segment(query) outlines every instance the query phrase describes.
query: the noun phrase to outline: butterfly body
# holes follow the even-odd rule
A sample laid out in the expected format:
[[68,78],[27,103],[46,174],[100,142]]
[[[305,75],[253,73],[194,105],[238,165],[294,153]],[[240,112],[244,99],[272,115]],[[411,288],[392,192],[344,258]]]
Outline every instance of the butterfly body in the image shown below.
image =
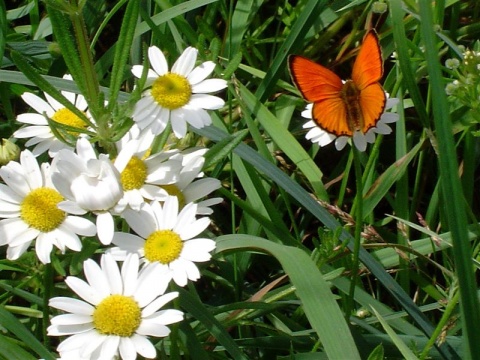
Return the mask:
[[385,108],[386,100],[385,92],[379,82],[383,74],[383,64],[381,56],[381,51],[376,33],[371,30],[367,35],[356,59],[353,67],[351,79],[344,82],[332,71],[304,57],[293,55],[289,57],[289,67],[294,83],[307,101],[313,102],[312,113],[312,119],[322,129],[336,136],[353,136],[355,132],[365,133],[376,125]]
[[341,97],[345,106],[346,110],[347,125],[350,132],[361,131],[363,128],[364,121],[363,120],[363,114],[360,103],[360,91],[352,80],[347,80],[342,87],[341,93]]

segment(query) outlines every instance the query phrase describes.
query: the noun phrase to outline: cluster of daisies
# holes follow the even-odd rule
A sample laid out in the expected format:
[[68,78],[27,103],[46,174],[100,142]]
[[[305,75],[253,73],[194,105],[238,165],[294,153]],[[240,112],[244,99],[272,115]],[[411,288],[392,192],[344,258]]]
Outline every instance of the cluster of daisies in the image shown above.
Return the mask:
[[[165,130],[170,123],[176,138],[183,138],[187,132],[187,124],[200,128],[212,122],[207,110],[220,109],[224,104],[223,99],[207,93],[223,90],[228,85],[224,79],[208,79],[216,64],[209,61],[196,66],[197,49],[187,48],[169,71],[163,52],[152,46],[148,53],[152,69],[148,69],[145,91],[133,111],[134,126],[115,144],[115,155],[103,153],[90,136],[95,119],[90,114],[84,96],[61,92],[88,120],[81,118],[47,94],[43,98],[31,93],[23,93],[22,98],[35,112],[20,114],[17,119],[24,125],[13,134],[14,138],[26,140],[26,149],[20,153],[18,161],[10,161],[0,168],[0,244],[6,246],[7,259],[16,260],[33,246],[40,263],[51,263],[52,250],[58,255],[69,251],[80,252],[85,238],[98,239],[101,256],[98,263],[91,259],[84,262],[83,269],[85,280],[72,276],[66,278],[65,283],[79,298],[57,297],[50,299],[49,305],[67,313],[52,317],[48,332],[49,336],[66,336],[57,349],[61,357],[67,359],[135,359],[138,354],[146,358],[156,358],[156,349],[147,337],[166,337],[170,331],[167,325],[181,321],[184,315],[181,311],[161,308],[178,296],[177,292],[164,293],[172,281],[182,287],[200,278],[200,273],[196,263],[208,261],[215,246],[214,240],[202,236],[209,225],[212,206],[221,202],[221,198],[205,198],[220,187],[219,180],[207,177],[202,172],[206,152],[205,148],[171,149],[153,153],[151,149],[156,136]],[[77,140],[74,144],[64,143],[50,125],[52,120],[56,123],[66,125],[67,132]],[[142,66],[133,66],[132,73],[139,78],[144,71]]]

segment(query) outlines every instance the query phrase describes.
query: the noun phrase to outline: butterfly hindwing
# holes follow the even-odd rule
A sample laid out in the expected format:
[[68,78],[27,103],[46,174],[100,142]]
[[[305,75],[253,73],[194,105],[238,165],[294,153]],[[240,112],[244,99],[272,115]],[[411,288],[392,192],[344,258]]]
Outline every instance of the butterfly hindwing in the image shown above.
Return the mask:
[[291,55],[289,58],[289,67],[292,78],[295,84],[306,100],[311,102],[315,102],[339,96],[338,94],[342,87],[342,81],[337,75],[328,69],[308,59],[301,56]]
[[324,130],[337,136],[345,135],[351,137],[352,133],[349,128],[346,120],[347,114],[346,106],[340,96],[313,103],[312,114],[313,121]]
[[360,91],[360,106],[362,110],[363,116],[363,128],[360,130],[365,134],[370,128],[375,127],[384,110],[386,101],[386,96],[384,91],[381,85],[377,82],[369,85]]

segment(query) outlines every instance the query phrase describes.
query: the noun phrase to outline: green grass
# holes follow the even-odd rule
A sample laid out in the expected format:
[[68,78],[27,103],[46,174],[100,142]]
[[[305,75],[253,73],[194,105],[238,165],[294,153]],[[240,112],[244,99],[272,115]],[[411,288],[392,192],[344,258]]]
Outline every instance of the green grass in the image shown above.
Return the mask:
[[[480,51],[480,7],[476,1],[388,1],[386,13],[371,13],[372,1],[220,1],[211,0],[171,1],[123,1],[87,0],[81,16],[66,5],[62,10],[56,0],[0,2],[0,53],[3,59],[0,75],[0,135],[8,139],[19,126],[16,116],[29,110],[19,96],[25,91],[45,91],[67,106],[60,90],[82,92],[89,102],[89,108],[100,120],[96,139],[104,149],[114,149],[113,143],[130,127],[129,110],[142,94],[129,69],[145,61],[146,49],[154,44],[165,52],[170,65],[188,45],[199,48],[199,60],[216,62],[215,76],[227,79],[229,86],[221,95],[227,102],[222,109],[212,112],[213,126],[193,131],[179,146],[205,145],[211,149],[203,172],[222,181],[223,203],[214,207],[213,222],[206,235],[218,241],[213,260],[201,266],[202,279],[181,289],[177,306],[185,312],[185,321],[173,327],[171,336],[156,342],[159,358],[186,359],[403,359],[475,359],[480,352],[479,313],[476,278],[479,264],[478,145],[480,114],[480,67],[446,68],[446,59],[459,58],[464,48]],[[333,144],[322,148],[306,140],[301,113],[306,103],[292,84],[286,63],[289,54],[301,54],[329,67],[344,79],[348,74],[365,29],[374,28],[379,36],[384,58],[384,89],[401,100],[395,111],[401,116],[390,135],[378,136],[365,153],[353,154],[351,146],[337,152]],[[57,314],[46,307],[46,296],[66,295],[63,275],[82,276],[81,262],[104,249],[87,242],[82,253],[52,254],[52,268],[40,264],[31,251],[16,261],[6,261],[5,246],[0,247],[0,315],[1,319],[0,359],[56,358],[57,339],[44,340],[47,316]],[[447,94],[444,88],[457,79],[462,89]],[[60,78],[70,72],[76,80],[75,84]]]

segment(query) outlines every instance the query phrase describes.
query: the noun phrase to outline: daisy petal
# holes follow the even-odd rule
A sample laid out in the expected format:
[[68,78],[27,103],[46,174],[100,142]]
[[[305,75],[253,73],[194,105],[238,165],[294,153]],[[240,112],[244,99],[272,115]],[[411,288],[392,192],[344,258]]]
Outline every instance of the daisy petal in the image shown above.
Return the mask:
[[132,359],[136,359],[137,353],[135,346],[132,340],[128,337],[121,337],[120,340],[118,349],[120,354],[120,358],[125,360]]
[[102,296],[91,286],[84,281],[80,279],[75,277],[69,276],[65,280],[68,286],[78,295],[83,299],[89,303],[93,305],[97,305],[102,301]]
[[165,57],[163,53],[158,47],[154,46],[153,46],[148,49],[148,55],[150,63],[155,71],[158,75],[159,76],[165,75],[168,71],[168,65]]
[[210,93],[219,91],[226,88],[228,85],[227,81],[220,79],[215,78],[213,79],[208,79],[201,82],[197,84],[192,85],[192,92],[196,94],[203,93]]
[[92,315],[95,308],[91,305],[83,301],[77,299],[65,297],[57,297],[49,299],[49,306],[61,310],[68,312],[73,313],[84,315]]
[[189,106],[210,110],[216,110],[221,108],[224,106],[225,102],[224,100],[216,96],[207,94],[193,94],[189,102]]
[[187,77],[188,80],[192,86],[192,92],[196,92],[193,88],[204,80],[212,73],[215,68],[215,63],[211,61],[207,61],[198,66],[190,72],[190,73]]
[[156,357],[156,350],[155,348],[149,340],[143,336],[136,334],[135,334],[129,339],[131,339],[135,347],[136,352],[142,356],[149,359],[152,359]]
[[194,67],[197,58],[198,50],[192,47],[189,47],[183,51],[183,52],[177,60],[172,67],[171,72],[179,74],[187,77]]

